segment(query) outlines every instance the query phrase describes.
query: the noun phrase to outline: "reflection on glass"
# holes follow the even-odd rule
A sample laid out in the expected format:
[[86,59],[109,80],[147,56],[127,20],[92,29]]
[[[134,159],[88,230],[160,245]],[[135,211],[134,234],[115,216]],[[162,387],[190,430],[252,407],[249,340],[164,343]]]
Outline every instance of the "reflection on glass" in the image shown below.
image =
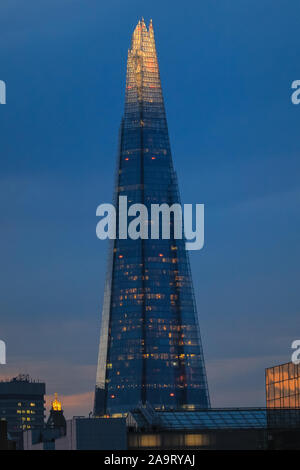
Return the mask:
[[266,369],[266,399],[268,408],[300,408],[300,366],[292,363],[287,363],[285,364]]

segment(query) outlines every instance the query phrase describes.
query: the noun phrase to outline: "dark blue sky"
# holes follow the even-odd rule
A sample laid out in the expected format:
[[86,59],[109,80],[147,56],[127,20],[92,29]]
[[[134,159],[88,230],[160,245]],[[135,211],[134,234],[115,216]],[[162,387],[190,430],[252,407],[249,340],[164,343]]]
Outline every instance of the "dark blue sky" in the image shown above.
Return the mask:
[[300,79],[299,2],[276,0],[131,1],[65,0],[2,0],[0,7],[0,78],[7,83],[7,105],[0,105],[0,207],[1,211],[0,338],[7,341],[8,364],[0,369],[1,378],[23,370],[47,382],[47,392],[63,394],[68,415],[88,412],[91,406],[91,391],[94,387],[107,246],[95,236],[97,204],[111,201],[117,146],[118,129],[123,109],[127,51],[134,26],[140,17],[153,20],[174,161],[178,174],[183,203],[205,203],[205,248],[190,255],[213,406],[264,405],[264,368],[290,359],[290,343],[300,337],[299,264],[300,193],[299,134],[300,106],[291,105],[291,81]]

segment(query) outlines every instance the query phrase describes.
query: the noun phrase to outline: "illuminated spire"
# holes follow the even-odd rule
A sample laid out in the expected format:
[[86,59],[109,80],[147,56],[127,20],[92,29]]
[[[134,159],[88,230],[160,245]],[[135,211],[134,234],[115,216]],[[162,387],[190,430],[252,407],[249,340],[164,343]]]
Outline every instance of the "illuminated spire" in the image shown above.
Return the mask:
[[62,406],[61,402],[57,400],[58,395],[59,394],[55,393],[55,397],[54,402],[53,400],[51,404],[52,406],[52,410],[55,411],[60,411],[62,410]]
[[132,35],[131,46],[128,52],[126,90],[126,103],[129,107],[126,111],[133,111],[132,105],[143,102],[146,103],[163,103],[162,95],[157,56],[154,35],[152,20],[150,20],[148,31],[143,18],[138,23]]

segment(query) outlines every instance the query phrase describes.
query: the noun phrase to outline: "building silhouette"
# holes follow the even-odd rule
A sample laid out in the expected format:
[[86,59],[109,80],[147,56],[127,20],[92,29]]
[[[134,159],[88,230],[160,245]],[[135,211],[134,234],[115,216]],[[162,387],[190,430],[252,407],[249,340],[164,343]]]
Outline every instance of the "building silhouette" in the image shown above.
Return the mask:
[[53,429],[60,430],[62,436],[63,434],[64,436],[66,429],[66,422],[63,411],[61,402],[59,401],[57,397],[57,393],[55,393],[55,399],[52,401],[51,406],[50,413],[47,422],[46,427],[49,429]]
[[45,383],[34,381],[27,375],[22,374],[7,381],[0,382],[0,419],[5,419],[7,422],[7,430],[12,439],[16,441],[19,447],[22,435],[22,431],[42,428],[44,424],[44,407]]
[[64,437],[66,434],[66,430],[67,424],[64,415],[61,402],[57,399],[57,395],[55,392],[55,399],[51,403],[50,413],[47,422],[43,427],[36,429],[24,430],[23,435],[23,450],[55,450],[55,441],[60,438]]
[[[96,416],[125,413],[140,403],[150,403],[153,407],[189,408],[210,408],[210,402],[189,262],[184,239],[174,239],[174,218],[171,214],[170,224],[171,232],[170,239],[143,239],[132,240],[120,237],[111,241],[103,305],[94,412]],[[124,116],[121,123],[114,199],[117,215],[117,235],[120,229],[119,216],[122,209],[119,205],[119,196],[126,196],[128,204],[143,203],[150,213],[150,204],[169,204],[180,203],[176,174],[173,166],[152,23],[147,28],[143,19],[136,26],[128,53]]]

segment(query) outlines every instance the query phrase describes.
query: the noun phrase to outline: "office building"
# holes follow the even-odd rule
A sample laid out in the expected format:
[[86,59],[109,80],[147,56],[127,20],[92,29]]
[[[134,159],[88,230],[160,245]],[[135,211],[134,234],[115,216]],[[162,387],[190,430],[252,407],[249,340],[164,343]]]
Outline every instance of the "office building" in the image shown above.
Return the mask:
[[44,406],[45,384],[33,380],[27,375],[19,375],[19,376],[7,381],[0,382],[0,419],[5,419],[7,422],[8,432],[12,438],[18,441],[23,430],[41,428],[44,424]]

